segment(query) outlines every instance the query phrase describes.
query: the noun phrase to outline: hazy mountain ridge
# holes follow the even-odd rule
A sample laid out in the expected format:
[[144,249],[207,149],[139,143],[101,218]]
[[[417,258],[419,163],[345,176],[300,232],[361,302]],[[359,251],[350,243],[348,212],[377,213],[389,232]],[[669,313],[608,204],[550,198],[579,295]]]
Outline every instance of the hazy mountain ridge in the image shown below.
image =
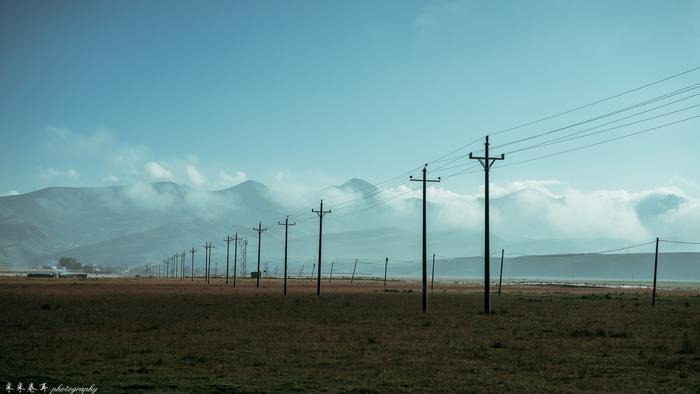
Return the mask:
[[[263,234],[263,261],[279,260],[282,249],[282,228],[275,223],[290,210],[280,203],[280,196],[261,183],[250,180],[222,190],[204,191],[169,182],[89,188],[48,188],[25,194],[0,197],[0,263],[4,265],[44,264],[63,256],[73,256],[86,263],[135,265],[150,261],[155,263],[183,248],[199,248],[207,240],[218,245],[213,259],[222,259],[223,236],[237,232],[250,241],[248,256],[250,262],[256,254],[257,237],[251,227],[262,219],[269,230]],[[379,202],[379,189],[364,180],[353,178],[338,186],[332,186],[318,191],[318,195],[331,194],[327,205],[334,210],[324,223],[324,254],[330,258],[378,258],[382,256],[413,259],[420,256],[420,198],[405,198],[394,209],[362,210]],[[493,230],[491,245],[494,250],[502,247],[525,253],[550,253],[599,250],[624,245],[626,241],[603,237],[599,239],[538,238],[527,229],[544,224],[547,215],[542,210],[542,201],[560,206],[566,203],[566,198],[551,195],[535,189],[526,188],[497,195],[492,201],[492,215],[507,217],[512,231],[504,237],[503,228]],[[440,211],[440,204],[428,201],[430,231],[428,238],[429,252],[444,256],[475,256],[482,254],[483,236],[481,228],[458,229],[440,223],[450,211]],[[308,210],[305,225],[290,228],[290,260],[312,260],[317,252],[317,224]],[[678,209],[684,198],[673,194],[655,194],[643,199],[635,208],[640,222],[652,223],[665,214]],[[481,209],[484,200],[476,197],[477,208]],[[476,210],[474,218],[480,218],[483,213]]]

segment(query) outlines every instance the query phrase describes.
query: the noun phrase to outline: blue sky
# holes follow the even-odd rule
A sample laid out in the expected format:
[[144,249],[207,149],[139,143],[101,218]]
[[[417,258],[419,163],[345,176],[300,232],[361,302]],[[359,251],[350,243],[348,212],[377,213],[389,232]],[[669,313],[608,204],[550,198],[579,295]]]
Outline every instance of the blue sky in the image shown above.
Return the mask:
[[[700,65],[700,3],[692,1],[634,1],[227,1],[187,2],[29,1],[0,3],[0,131],[3,142],[0,152],[0,193],[29,191],[50,186],[95,186],[167,179],[208,189],[222,188],[248,178],[268,184],[295,184],[316,188],[357,176],[375,182],[404,172],[490,132],[575,107]],[[697,178],[700,119],[696,119],[643,135],[557,157],[494,171],[493,181],[557,180],[582,189],[616,189],[639,190],[672,185],[698,191]],[[578,121],[699,82],[700,70],[556,120],[492,137],[495,145]],[[456,191],[475,191],[483,180],[478,173],[451,178],[441,186]],[[698,107],[648,125],[700,114]],[[508,157],[505,163],[537,156],[540,152],[525,152]],[[645,123],[610,136],[644,129]],[[604,139],[607,134],[569,145]],[[683,105],[699,104],[697,97]]]

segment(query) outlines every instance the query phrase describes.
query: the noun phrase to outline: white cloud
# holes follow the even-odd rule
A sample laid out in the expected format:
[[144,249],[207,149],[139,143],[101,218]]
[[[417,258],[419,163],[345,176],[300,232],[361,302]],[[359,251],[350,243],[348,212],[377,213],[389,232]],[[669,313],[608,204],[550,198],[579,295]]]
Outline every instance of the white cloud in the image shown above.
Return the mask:
[[148,183],[136,183],[128,186],[124,191],[124,196],[138,207],[151,210],[164,211],[175,206],[177,199],[176,194],[172,193],[167,190],[158,190]]
[[186,170],[189,180],[193,183],[197,185],[205,184],[206,180],[206,179],[197,168],[193,165],[187,165]]
[[12,196],[22,194],[15,190],[8,190],[10,191],[2,192],[0,193],[0,197],[5,196]]
[[148,162],[143,166],[149,176],[154,179],[172,179],[173,177],[172,173],[168,170],[159,164],[155,162],[151,161],[152,162]]
[[[586,191],[571,188],[555,192],[550,187],[563,188],[562,182],[553,180],[529,180],[492,185],[491,212],[491,229],[495,236],[507,239],[568,239],[587,240],[610,239],[633,242],[649,240],[658,235],[681,237],[700,232],[700,199],[692,197],[678,187],[663,187],[635,192],[623,190],[608,190]],[[429,217],[432,229],[478,232],[483,228],[483,185],[474,193],[461,194],[437,187],[428,187]],[[402,223],[409,218],[415,219],[420,213],[420,200],[422,196],[420,190],[412,191],[406,185],[382,191],[379,198],[389,200],[386,205],[397,220],[391,224]],[[668,195],[677,196],[681,202],[677,209],[658,204],[661,213],[653,214],[638,211],[638,206],[649,199],[662,201]],[[382,210],[371,210],[378,223],[387,220],[382,216]]]
[[104,179],[107,181],[113,183],[117,183],[121,181],[122,180],[118,177],[110,174]]
[[44,178],[52,178],[63,177],[75,179],[79,178],[80,174],[75,170],[71,168],[71,169],[64,170],[56,169],[50,166],[46,170],[42,167],[39,168],[40,176]]

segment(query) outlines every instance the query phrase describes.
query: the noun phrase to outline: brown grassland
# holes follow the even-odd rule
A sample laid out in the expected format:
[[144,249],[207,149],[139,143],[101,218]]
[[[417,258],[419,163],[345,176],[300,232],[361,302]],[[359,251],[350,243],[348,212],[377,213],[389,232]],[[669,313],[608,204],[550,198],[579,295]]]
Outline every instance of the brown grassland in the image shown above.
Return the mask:
[[419,283],[391,281],[385,291],[381,282],[334,280],[332,284],[324,280],[321,297],[316,297],[314,282],[290,280],[289,296],[283,297],[280,280],[265,280],[259,290],[251,280],[240,281],[237,289],[218,280],[208,286],[200,280],[110,279],[89,280],[0,278],[0,315],[3,336],[0,342],[0,378],[5,382],[25,382],[95,386],[103,393],[339,392],[700,392],[700,295],[689,291],[660,291],[656,307],[651,308],[649,290],[505,286],[503,295],[493,297],[494,315],[479,314],[483,300],[478,287],[440,285],[429,296],[429,312],[422,315]]

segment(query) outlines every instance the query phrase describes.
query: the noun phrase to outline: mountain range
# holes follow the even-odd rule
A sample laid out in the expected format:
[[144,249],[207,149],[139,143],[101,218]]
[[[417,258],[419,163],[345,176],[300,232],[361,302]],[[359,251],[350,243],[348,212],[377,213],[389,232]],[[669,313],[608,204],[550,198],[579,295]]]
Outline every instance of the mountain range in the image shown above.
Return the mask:
[[[214,191],[204,191],[171,182],[161,182],[90,188],[51,187],[24,194],[0,197],[0,265],[17,267],[53,264],[62,256],[75,257],[84,264],[120,266],[137,266],[150,262],[156,264],[175,253],[195,248],[195,258],[199,266],[203,261],[202,245],[206,242],[214,242],[213,260],[223,264],[226,245],[222,240],[227,235],[237,234],[246,239],[248,268],[256,260],[258,238],[252,228],[260,222],[268,229],[262,235],[261,260],[273,269],[282,259],[284,232],[278,224],[290,213],[290,222],[299,222],[289,229],[290,264],[294,267],[314,263],[318,248],[318,217],[310,210],[319,206],[304,206],[256,181],[248,180],[230,188]],[[324,217],[324,259],[347,263],[357,258],[365,262],[381,262],[386,256],[406,267],[398,270],[404,273],[418,273],[416,264],[421,252],[421,201],[418,194],[391,199],[370,183],[355,177],[341,185],[324,188],[309,195],[328,196],[324,209],[330,208],[332,213]],[[544,200],[551,205],[566,204],[566,197],[552,196],[535,189],[522,189],[495,197],[491,200],[494,212],[520,222],[510,231],[493,231],[491,242],[493,248],[508,247],[509,251],[560,253],[613,248],[627,241],[612,238],[542,237],[527,231],[528,227],[544,226],[545,217],[535,209],[522,209],[523,201]],[[479,223],[467,228],[457,228],[446,223],[451,219],[442,202],[428,202],[430,216],[429,253],[437,253],[440,261],[450,261],[450,256],[477,256],[483,253],[483,235]],[[653,225],[660,215],[678,208],[684,197],[671,194],[648,195],[634,206],[640,222]],[[477,213],[484,201],[474,198]],[[384,205],[393,200],[391,210]]]

